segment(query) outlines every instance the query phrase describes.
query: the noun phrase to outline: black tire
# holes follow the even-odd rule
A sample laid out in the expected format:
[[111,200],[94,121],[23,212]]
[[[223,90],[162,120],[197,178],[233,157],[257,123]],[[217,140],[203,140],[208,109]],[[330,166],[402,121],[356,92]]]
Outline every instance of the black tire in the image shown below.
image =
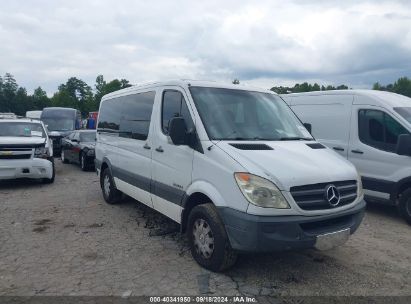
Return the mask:
[[399,201],[398,209],[400,214],[407,222],[407,223],[411,225],[411,189],[408,189],[402,193],[400,198]]
[[[223,223],[220,218],[215,207],[211,202],[194,207],[189,216],[187,231],[188,239],[192,255],[198,264],[207,269],[215,272],[219,272],[227,269],[234,265],[237,259],[237,253],[232,249],[225,229]],[[202,239],[195,236],[200,229],[198,225],[199,223],[203,225],[203,231],[211,230],[204,234]],[[207,256],[205,255],[203,246],[206,247],[205,252],[209,249],[213,252]],[[213,239],[213,243],[209,245],[203,240],[212,238]],[[206,243],[200,244],[203,241]]]
[[88,167],[87,160],[87,158],[84,152],[81,152],[80,157],[80,166],[82,171],[87,171]]
[[54,182],[55,178],[55,169],[54,158],[51,158],[52,166],[52,177],[50,178],[43,178],[42,181],[44,184],[50,184]]
[[69,162],[69,160],[65,157],[64,150],[62,150],[61,153],[61,159],[64,164],[68,164]]
[[119,203],[122,197],[122,193],[118,190],[115,187],[114,181],[110,171],[109,168],[105,168],[101,174],[101,187],[104,199],[109,204],[114,204]]

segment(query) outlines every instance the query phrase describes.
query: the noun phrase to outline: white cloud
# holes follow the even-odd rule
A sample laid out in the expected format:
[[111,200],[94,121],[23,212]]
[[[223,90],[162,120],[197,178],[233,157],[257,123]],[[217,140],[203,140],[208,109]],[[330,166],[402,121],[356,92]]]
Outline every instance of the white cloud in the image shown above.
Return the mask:
[[107,78],[127,78],[133,83],[171,78],[196,78],[229,81],[234,78],[240,78],[241,82],[270,87],[275,84],[290,84],[303,81],[344,84],[354,87],[366,87],[376,81],[389,82],[401,76],[411,76],[411,8],[406,1],[281,1],[262,0],[257,2],[235,1],[160,1],[74,1],[28,0],[22,4],[17,1],[3,3],[0,13],[0,74],[7,72],[14,74],[20,84],[31,90],[40,85],[50,93],[56,90],[58,85],[72,76],[80,77],[93,86],[96,75],[102,74]]

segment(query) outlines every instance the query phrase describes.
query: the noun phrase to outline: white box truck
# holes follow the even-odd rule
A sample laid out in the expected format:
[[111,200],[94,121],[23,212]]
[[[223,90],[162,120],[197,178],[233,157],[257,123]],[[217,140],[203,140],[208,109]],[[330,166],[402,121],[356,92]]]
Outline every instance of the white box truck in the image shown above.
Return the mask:
[[369,90],[338,90],[336,91],[323,91],[282,95],[283,99],[287,102],[303,123],[311,124],[311,131],[316,140],[326,145],[354,164],[361,175],[366,198],[398,206],[400,213],[411,224],[411,98],[388,92]]

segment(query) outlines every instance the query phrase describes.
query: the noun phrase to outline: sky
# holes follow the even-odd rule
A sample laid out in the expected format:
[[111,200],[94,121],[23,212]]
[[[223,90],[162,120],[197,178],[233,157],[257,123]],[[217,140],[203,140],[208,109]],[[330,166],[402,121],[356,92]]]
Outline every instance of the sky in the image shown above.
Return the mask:
[[96,76],[102,74],[106,80],[126,78],[133,84],[149,81],[181,78],[188,79],[213,80],[225,82],[238,78],[241,83],[267,88],[304,82],[339,85],[343,83],[353,88],[369,88],[376,82],[388,84],[403,76],[411,77],[411,1],[371,1],[293,0],[289,1],[263,0],[258,1],[226,0],[194,1],[176,0],[172,1],[100,0],[67,1],[41,0],[9,1],[0,0],[0,76],[8,72],[14,75],[19,85],[27,88],[29,93],[40,85],[49,95],[56,91],[59,84],[66,82],[69,77],[78,77],[94,87]]

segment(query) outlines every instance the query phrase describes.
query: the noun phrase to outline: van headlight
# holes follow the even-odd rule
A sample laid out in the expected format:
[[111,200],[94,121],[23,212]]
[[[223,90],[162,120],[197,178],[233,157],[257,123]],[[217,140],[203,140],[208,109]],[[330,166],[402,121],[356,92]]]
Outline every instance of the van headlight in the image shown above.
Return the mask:
[[241,191],[248,201],[254,205],[265,208],[270,208],[285,209],[290,208],[288,203],[276,185],[266,179],[262,178],[258,176],[247,173],[234,173],[235,179]]
[[35,148],[34,155],[35,158],[42,158],[46,159],[49,158],[50,154],[49,153],[49,149],[45,147],[37,147],[39,148]]
[[364,194],[364,192],[362,182],[361,176],[357,171],[357,196],[358,198],[363,196]]

